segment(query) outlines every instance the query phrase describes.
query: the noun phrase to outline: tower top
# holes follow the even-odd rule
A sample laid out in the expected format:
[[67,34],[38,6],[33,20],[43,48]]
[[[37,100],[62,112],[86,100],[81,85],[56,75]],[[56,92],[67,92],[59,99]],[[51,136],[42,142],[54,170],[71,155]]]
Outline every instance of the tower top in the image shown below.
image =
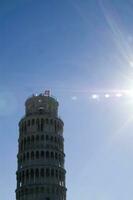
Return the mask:
[[39,94],[34,94],[31,96],[49,96],[50,97],[51,96],[52,98],[51,91],[49,90],[45,90],[45,91]]
[[37,114],[44,114],[56,116],[58,115],[58,102],[55,97],[54,97],[50,94],[50,90],[45,90],[44,93],[40,93],[38,96],[38,94],[34,94],[26,100],[25,105],[26,111],[25,109],[26,115]]

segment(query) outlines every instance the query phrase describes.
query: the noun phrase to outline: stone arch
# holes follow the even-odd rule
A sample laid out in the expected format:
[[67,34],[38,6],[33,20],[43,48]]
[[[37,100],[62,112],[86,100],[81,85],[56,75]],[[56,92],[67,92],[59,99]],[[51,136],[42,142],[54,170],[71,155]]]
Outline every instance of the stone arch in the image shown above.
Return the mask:
[[34,151],[32,151],[31,154],[31,159],[34,160]]
[[37,129],[38,131],[40,128],[39,118],[38,117],[36,121]]
[[24,180],[25,174],[23,169],[22,174],[22,184],[24,184]]
[[39,140],[39,135],[37,135],[36,138],[36,142],[40,141]]
[[37,179],[39,176],[39,170],[38,167],[35,171],[35,175]]
[[20,163],[22,163],[23,158],[21,154],[20,159]]
[[56,120],[54,122],[55,130],[55,134],[57,130]]
[[54,174],[54,169],[51,169],[51,176],[54,177],[55,173]]
[[46,168],[46,177],[49,177],[50,175],[50,169],[48,168]]
[[27,143],[29,146],[30,142],[30,137],[28,135],[27,139]]
[[46,136],[46,141],[50,140],[49,139],[49,136],[47,134]]
[[29,152],[27,152],[26,157],[27,160],[29,160]]
[[61,178],[61,171],[59,169],[59,178],[61,181],[62,176]]
[[49,121],[47,117],[46,120],[45,120],[47,125],[48,125]]
[[53,142],[53,138],[54,139],[52,135],[50,139],[51,141],[52,142]]
[[43,131],[44,125],[44,119],[41,119],[41,131]]
[[27,142],[25,137],[24,140],[24,149],[26,146],[26,142]]
[[57,160],[58,159],[58,155],[56,151],[55,153],[55,159]]
[[21,126],[22,133],[24,130],[24,125],[22,121]]
[[31,122],[29,118],[27,125],[30,126],[31,124]]
[[44,158],[44,151],[41,151],[41,158]]
[[54,141],[57,142],[57,137],[55,135]]
[[54,154],[55,153],[51,152],[51,158],[54,159]]
[[33,127],[35,123],[35,119],[32,119],[32,125]]
[[48,160],[49,156],[49,151],[46,151],[46,157]]
[[21,142],[21,148],[20,146],[22,152],[23,150],[23,139]]
[[56,170],[55,173],[56,174],[56,178],[58,178],[58,170]]
[[44,141],[44,135],[41,135],[41,141]]
[[25,120],[24,125],[24,130],[26,133],[27,129],[27,125]]
[[35,139],[33,134],[31,137],[31,142],[34,143]]
[[36,151],[36,159],[39,159],[39,151]]
[[34,179],[34,170],[32,168],[30,171],[30,178],[33,179]]
[[59,154],[59,161],[61,161],[61,154]]
[[25,162],[26,157],[24,152],[23,157],[23,162]]
[[44,168],[41,168],[41,173],[40,171],[41,177],[44,177]]
[[27,168],[26,173],[26,181],[30,180],[29,179],[29,170]]

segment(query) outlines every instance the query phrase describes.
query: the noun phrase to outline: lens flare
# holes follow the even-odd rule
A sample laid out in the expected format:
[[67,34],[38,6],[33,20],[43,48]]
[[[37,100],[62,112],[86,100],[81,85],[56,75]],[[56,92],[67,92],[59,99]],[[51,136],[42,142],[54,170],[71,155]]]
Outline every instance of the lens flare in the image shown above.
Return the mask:
[[99,99],[99,95],[97,94],[92,94],[91,98],[95,100],[98,99]]
[[110,96],[110,94],[105,94],[105,96],[104,94],[105,98],[109,98]]

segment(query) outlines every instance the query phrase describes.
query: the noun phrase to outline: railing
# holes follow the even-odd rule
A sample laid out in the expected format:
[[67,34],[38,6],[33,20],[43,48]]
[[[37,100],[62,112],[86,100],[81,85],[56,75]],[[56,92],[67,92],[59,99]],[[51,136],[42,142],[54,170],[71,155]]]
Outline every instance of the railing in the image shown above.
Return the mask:
[[41,94],[33,94],[28,97],[27,100],[33,97],[40,97],[38,96],[42,97],[41,96],[51,97],[57,101],[57,99],[54,95],[48,94],[50,95],[43,93],[39,93]]

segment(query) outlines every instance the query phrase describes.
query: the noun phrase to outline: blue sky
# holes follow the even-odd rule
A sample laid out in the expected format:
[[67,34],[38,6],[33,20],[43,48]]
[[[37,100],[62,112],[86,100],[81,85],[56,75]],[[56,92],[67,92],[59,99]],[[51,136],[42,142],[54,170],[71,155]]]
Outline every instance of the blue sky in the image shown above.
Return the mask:
[[[133,194],[132,186],[133,182],[133,102],[133,95],[128,95],[120,97],[113,91],[120,92],[124,90],[129,91],[133,91],[133,28],[132,24],[133,14],[133,4],[132,0],[57,0],[11,0],[0,1],[0,139],[1,143],[0,148],[0,199],[5,200],[14,200],[15,196],[16,180],[15,179],[17,146],[18,132],[18,123],[20,119],[24,114],[24,103],[27,97],[33,93],[42,92],[46,89],[50,89],[60,102],[60,108],[59,112],[65,124],[65,132],[64,130],[65,143],[67,178],[67,200],[75,199],[79,200],[83,199],[102,200],[132,200]],[[92,94],[97,94],[98,98],[93,98]],[[109,94],[111,98],[105,98],[105,94]]]

